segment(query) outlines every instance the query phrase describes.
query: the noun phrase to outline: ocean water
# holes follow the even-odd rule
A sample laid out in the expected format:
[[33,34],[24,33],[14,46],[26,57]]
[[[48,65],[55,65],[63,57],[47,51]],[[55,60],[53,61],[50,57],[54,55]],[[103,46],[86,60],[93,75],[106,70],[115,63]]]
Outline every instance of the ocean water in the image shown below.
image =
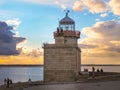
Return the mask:
[[[12,81],[15,83],[16,82],[25,82],[29,80],[27,79],[31,78],[32,82],[33,81],[43,80],[43,67],[42,66],[38,67],[39,66],[35,67],[30,67],[32,66],[26,67],[22,67],[24,66],[18,67],[13,67],[15,66],[11,67],[0,67],[0,85],[3,84],[5,78],[9,78],[13,80]],[[106,72],[120,72],[120,66],[94,66],[96,70],[97,69],[102,69]],[[90,71],[91,71],[93,66],[82,66],[81,70],[83,71],[84,69],[85,68],[89,70]]]
[[89,66],[85,65],[87,66],[82,66],[81,68],[82,72],[84,69],[89,69],[87,70],[92,71],[92,67],[95,67],[95,70],[100,69],[98,70],[103,69],[104,72],[120,72],[120,66],[116,65],[117,66],[113,66],[101,65],[93,66]]
[[27,79],[31,78],[32,82],[33,81],[43,80],[43,67],[26,67],[20,66],[22,67],[0,67],[0,85],[4,83],[4,79],[6,78],[13,79],[11,80],[15,83],[16,82],[25,82],[29,80]]

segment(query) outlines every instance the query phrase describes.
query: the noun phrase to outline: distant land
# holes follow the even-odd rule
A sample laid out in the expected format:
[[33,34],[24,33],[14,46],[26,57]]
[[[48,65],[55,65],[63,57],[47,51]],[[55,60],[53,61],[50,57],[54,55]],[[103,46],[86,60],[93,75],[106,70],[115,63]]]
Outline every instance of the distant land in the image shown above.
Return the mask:
[[[42,64],[0,64],[0,67],[5,67],[3,66],[8,67],[23,67],[21,66],[26,67],[40,67],[45,65]],[[120,64],[83,64],[80,66],[120,66]]]
[[0,64],[0,67],[5,67],[3,66],[8,67],[23,67],[21,66],[26,67],[39,67],[44,65],[41,64]]
[[82,66],[120,66],[120,64],[82,64]]

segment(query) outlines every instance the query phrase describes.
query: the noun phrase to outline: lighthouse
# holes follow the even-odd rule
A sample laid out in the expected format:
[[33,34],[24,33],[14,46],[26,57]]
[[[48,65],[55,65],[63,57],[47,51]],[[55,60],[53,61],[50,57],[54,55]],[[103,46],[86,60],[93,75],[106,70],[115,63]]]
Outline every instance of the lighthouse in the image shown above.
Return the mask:
[[47,82],[68,82],[75,81],[78,76],[81,69],[81,51],[78,45],[78,40],[80,37],[80,31],[76,31],[75,28],[75,21],[68,16],[69,12],[67,9],[65,17],[59,21],[59,24],[55,32],[53,32],[54,40],[55,38],[55,43],[53,44],[44,44],[43,49],[44,47],[44,81]]

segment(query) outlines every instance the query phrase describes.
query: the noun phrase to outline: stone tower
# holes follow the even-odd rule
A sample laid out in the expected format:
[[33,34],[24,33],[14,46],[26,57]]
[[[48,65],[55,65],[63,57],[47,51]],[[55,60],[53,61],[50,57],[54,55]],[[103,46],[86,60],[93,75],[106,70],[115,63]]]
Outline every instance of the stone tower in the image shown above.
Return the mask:
[[79,47],[78,46],[77,41],[80,37],[80,32],[75,30],[75,24],[74,20],[71,19],[68,15],[69,11],[67,11],[65,17],[59,21],[59,26],[55,32],[52,34],[54,34],[55,44],[44,44],[43,49],[44,47],[44,81],[47,82],[65,82],[74,81],[79,74],[81,67],[80,69],[81,61],[81,51]]

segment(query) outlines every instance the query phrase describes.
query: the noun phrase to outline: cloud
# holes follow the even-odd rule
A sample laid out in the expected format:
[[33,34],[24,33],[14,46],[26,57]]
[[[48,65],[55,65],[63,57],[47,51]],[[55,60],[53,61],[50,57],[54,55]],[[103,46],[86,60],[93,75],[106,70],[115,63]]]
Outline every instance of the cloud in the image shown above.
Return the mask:
[[31,3],[40,4],[51,5],[55,4],[53,5],[58,4],[59,5],[60,4],[69,5],[70,3],[70,5],[75,1],[73,0],[69,1],[71,0],[63,0],[65,1],[61,0],[17,0],[21,2],[26,2]]
[[[18,1],[14,0],[12,1],[20,2],[31,3],[36,4],[40,4],[41,6],[41,4],[45,5],[60,6],[62,9],[71,8],[75,11],[79,11],[86,10],[86,9],[90,12],[94,14],[99,13],[102,15],[100,16],[102,17],[106,17],[107,15],[105,13],[112,12],[114,15],[120,15],[120,8],[119,10],[120,6],[120,0],[16,0]],[[104,13],[104,14],[102,14],[100,13]]]
[[28,2],[38,4],[55,4],[57,0],[17,0],[21,2],[21,1],[24,2]]
[[17,49],[21,56],[22,55],[27,56],[38,57],[43,56],[43,51],[42,50],[38,48],[35,48],[31,49],[33,48],[24,47],[21,47],[17,48]]
[[97,23],[99,21],[101,20],[98,18],[96,18]]
[[18,25],[22,22],[18,19],[20,18],[16,18],[12,20],[6,20],[5,22],[9,25],[19,26]]
[[82,2],[85,6],[86,7],[87,7],[90,12],[94,13],[98,13],[105,12],[107,8],[107,7],[106,3],[102,0],[82,0]]
[[15,16],[20,17],[24,16],[24,13],[19,11],[9,10],[0,9],[0,20],[8,20],[12,18],[16,19],[18,19],[14,17],[17,17]]
[[118,56],[120,59],[120,36],[119,38],[120,34],[120,23],[116,21],[108,21],[104,22],[100,21],[102,22],[97,22],[97,23],[90,27],[83,28],[82,33],[83,34],[87,35],[86,36],[86,38],[85,38],[80,42],[82,46],[83,54],[83,56],[94,57],[107,57],[107,58],[111,57],[112,59],[115,58],[113,59],[117,58],[118,61]]
[[103,0],[19,0],[17,1],[24,2],[25,2],[37,4],[51,5],[55,5],[62,6],[60,7],[64,9],[69,8],[73,8],[73,10],[78,11],[84,10],[82,9],[85,7],[87,7],[88,8],[90,12],[95,13],[105,12],[107,8],[106,9],[107,5]]
[[13,36],[13,33],[8,31],[11,29],[12,29],[12,27],[7,25],[5,22],[0,22],[0,40],[3,42],[7,42],[5,43],[10,42],[13,40],[12,34]]
[[109,15],[106,13],[104,13],[99,16],[103,17],[107,17]]
[[109,4],[113,13],[116,15],[120,15],[120,0],[110,0]]
[[65,10],[67,7],[63,4],[62,3],[61,8]]
[[[60,6],[62,9],[71,8],[75,11],[79,11],[86,10],[86,9],[90,12],[95,14],[98,13],[111,12],[116,15],[120,15],[120,8],[119,10],[120,6],[120,0],[13,0],[11,1],[22,2],[29,3],[38,4],[49,5]],[[102,13],[103,17],[104,17],[104,16]]]
[[73,10],[78,11],[82,11],[84,9],[88,9],[90,12],[95,13],[101,13],[107,11],[107,6],[106,2],[105,2],[102,0],[80,0],[82,1],[76,0],[78,1],[75,1],[73,6]]
[[96,45],[97,46],[93,45],[85,44],[80,44],[79,47],[81,48],[85,48],[83,49],[88,48],[86,49],[96,48],[98,46]]
[[25,39],[26,38],[20,37],[14,37],[14,33],[10,30],[13,30],[13,27],[8,25],[6,22],[0,22],[0,55],[7,55],[18,54],[18,51],[16,49],[16,45],[19,43],[23,42]]
[[70,7],[71,8],[74,2],[74,0],[17,0],[17,2],[20,1],[18,2],[23,2],[37,4],[50,5],[54,5],[59,6],[63,9],[69,8]]
[[35,49],[32,49],[31,52],[30,51],[28,55],[31,56],[36,57],[43,56],[43,54],[40,50],[39,48]]
[[73,6],[73,10],[78,11],[82,11],[83,9],[83,5],[80,1],[76,0],[78,1],[75,1]]

